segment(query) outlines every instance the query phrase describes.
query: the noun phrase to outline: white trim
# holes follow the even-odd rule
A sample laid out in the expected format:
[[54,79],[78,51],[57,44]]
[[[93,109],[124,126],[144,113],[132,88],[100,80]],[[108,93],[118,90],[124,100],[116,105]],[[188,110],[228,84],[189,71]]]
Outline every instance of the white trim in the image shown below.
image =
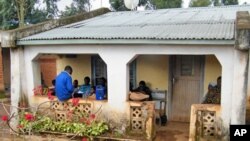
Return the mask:
[[179,45],[185,45],[187,44],[192,45],[190,44],[197,45],[234,45],[235,41],[233,40],[168,40],[164,40],[142,39],[108,39],[104,40],[90,39],[74,39],[70,40],[22,40],[17,41],[17,45],[24,45],[28,46],[35,45],[74,45],[93,44],[95,45],[102,44],[112,44],[110,45],[117,44],[123,45],[134,44],[157,44],[162,45],[160,44]]

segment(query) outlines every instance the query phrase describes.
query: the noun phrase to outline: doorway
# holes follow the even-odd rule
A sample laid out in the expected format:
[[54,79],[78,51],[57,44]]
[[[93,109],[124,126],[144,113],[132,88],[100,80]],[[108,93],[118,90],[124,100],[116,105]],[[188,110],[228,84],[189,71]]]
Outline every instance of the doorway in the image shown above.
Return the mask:
[[202,78],[203,71],[202,67],[204,62],[204,58],[203,56],[193,55],[183,55],[179,56],[172,56],[172,77],[171,84],[172,82],[171,110],[171,114],[170,121],[188,122],[190,121],[190,117],[191,105],[196,103],[200,103],[200,100],[203,83]]

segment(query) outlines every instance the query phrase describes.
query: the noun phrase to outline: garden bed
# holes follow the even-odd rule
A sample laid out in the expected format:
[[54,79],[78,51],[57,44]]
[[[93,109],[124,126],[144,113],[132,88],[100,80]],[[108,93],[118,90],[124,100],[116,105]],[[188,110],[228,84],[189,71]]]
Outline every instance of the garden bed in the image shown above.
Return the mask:
[[[93,137],[89,137],[94,141],[107,141],[105,140],[112,141],[147,141],[146,136],[146,135],[141,133],[135,134],[129,134],[131,135],[125,134],[123,135],[110,133],[106,133],[104,134],[99,136]],[[58,139],[73,140],[81,140],[86,137],[75,136],[77,135],[70,133],[51,132],[41,132],[39,133],[35,133],[34,135],[38,137],[44,138],[44,139],[53,137],[55,139],[60,138]],[[28,135],[26,135],[26,138],[28,138]]]

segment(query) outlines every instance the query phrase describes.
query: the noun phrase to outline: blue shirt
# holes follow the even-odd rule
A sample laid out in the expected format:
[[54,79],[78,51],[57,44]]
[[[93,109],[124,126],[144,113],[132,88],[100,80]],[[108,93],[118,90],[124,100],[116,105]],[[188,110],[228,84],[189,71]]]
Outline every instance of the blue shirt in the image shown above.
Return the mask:
[[84,95],[89,95],[91,92],[91,85],[89,85],[91,84],[87,85],[83,84],[85,85],[80,86],[79,91]]
[[56,78],[56,83],[55,87],[56,95],[60,101],[64,101],[70,99],[72,96],[73,90],[74,92],[74,87],[73,87],[71,75],[67,72],[66,71],[62,71]]

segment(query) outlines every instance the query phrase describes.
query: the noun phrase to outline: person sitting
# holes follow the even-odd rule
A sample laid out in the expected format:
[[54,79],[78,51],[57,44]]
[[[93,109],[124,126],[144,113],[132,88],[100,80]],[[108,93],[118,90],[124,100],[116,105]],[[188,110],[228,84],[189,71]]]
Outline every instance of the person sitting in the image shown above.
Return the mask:
[[102,78],[98,78],[97,81],[97,85],[95,87],[96,99],[98,100],[107,99],[108,98],[107,95],[107,82],[105,78],[103,76]]
[[108,96],[107,93],[107,82],[106,78],[102,77],[101,79],[101,83],[100,86],[101,84],[104,88],[104,97],[106,100]]
[[86,97],[90,95],[93,94],[93,90],[90,84],[90,79],[88,76],[84,78],[84,84],[80,86],[78,93],[84,95],[82,96]]
[[217,85],[213,85],[211,82],[208,87],[208,91],[202,102],[202,104],[220,104],[221,100],[221,77],[220,75],[217,79]]
[[53,86],[49,87],[49,89],[51,92],[51,94],[55,96],[55,86],[56,80],[54,78],[52,81],[52,85]]
[[72,98],[72,95],[74,91],[74,88],[72,84],[72,77],[71,77],[73,70],[71,66],[66,66],[64,70],[65,71],[63,71],[57,76],[55,82],[56,80],[55,89],[56,95],[60,101],[64,101],[69,99]]
[[73,82],[73,85],[74,89],[78,89],[78,80],[76,78]]
[[149,87],[147,86],[146,85],[145,80],[144,82],[143,80],[139,82],[139,87],[131,91],[134,92],[139,92],[149,96],[150,97],[147,99],[145,99],[151,101],[152,100],[152,96],[151,93],[152,93]]

